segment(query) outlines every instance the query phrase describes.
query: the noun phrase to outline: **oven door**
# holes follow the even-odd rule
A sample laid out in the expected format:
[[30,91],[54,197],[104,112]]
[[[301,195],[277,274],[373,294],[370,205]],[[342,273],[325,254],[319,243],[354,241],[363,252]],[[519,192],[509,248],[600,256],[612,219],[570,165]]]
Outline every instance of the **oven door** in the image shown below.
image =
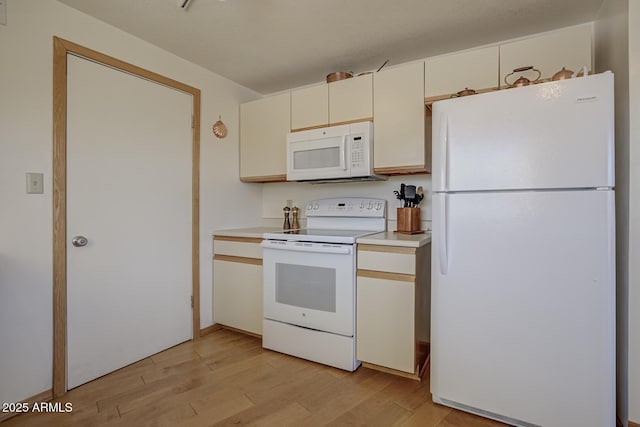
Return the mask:
[[346,336],[354,336],[355,310],[355,245],[348,245],[264,240],[262,244],[263,248],[263,287],[264,317],[268,319]]

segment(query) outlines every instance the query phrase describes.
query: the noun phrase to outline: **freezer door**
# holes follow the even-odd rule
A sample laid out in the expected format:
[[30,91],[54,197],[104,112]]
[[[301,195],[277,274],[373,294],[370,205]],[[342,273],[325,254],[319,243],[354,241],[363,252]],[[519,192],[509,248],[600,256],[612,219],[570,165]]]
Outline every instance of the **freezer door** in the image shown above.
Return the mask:
[[468,191],[483,190],[614,187],[614,119],[613,74],[608,72],[592,76],[540,84],[437,102],[433,104],[433,191]]
[[432,277],[431,390],[434,400],[487,412],[541,426],[615,426],[615,300],[614,195],[613,191],[532,191],[519,192],[433,194]]

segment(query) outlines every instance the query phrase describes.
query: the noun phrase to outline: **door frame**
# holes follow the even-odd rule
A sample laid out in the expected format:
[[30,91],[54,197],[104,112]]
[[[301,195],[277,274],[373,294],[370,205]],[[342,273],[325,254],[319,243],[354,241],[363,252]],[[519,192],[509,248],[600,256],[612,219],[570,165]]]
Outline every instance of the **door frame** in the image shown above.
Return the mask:
[[192,340],[197,340],[200,335],[199,255],[199,176],[200,154],[200,107],[201,91],[196,88],[74,43],[55,36],[53,40],[53,396],[58,397],[67,393],[67,228],[66,200],[67,136],[67,55],[70,54],[180,91],[192,95],[193,104],[192,135],[192,321]]

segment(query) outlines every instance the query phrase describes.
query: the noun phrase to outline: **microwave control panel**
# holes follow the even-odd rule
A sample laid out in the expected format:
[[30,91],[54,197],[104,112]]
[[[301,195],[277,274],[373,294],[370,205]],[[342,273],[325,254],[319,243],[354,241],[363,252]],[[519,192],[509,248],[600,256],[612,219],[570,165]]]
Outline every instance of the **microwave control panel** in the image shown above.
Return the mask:
[[360,135],[352,137],[351,152],[351,158],[352,168],[356,168],[362,166],[363,156],[365,155],[364,150],[364,144],[363,137]]
[[350,148],[350,160],[351,164],[350,167],[352,176],[365,175],[370,173],[369,168],[370,158],[368,137],[363,133],[356,133],[349,136]]

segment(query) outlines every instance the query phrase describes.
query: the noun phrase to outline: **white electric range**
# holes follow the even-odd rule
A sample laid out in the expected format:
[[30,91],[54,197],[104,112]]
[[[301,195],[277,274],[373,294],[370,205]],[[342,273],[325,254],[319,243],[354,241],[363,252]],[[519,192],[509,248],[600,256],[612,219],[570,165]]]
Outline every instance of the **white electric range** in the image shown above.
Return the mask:
[[263,347],[350,371],[356,370],[360,363],[356,359],[355,348],[356,238],[386,230],[386,201],[381,199],[361,198],[333,198],[315,200],[308,203],[305,212],[307,219],[307,228],[276,233],[265,233],[263,243],[263,298],[264,302]]

